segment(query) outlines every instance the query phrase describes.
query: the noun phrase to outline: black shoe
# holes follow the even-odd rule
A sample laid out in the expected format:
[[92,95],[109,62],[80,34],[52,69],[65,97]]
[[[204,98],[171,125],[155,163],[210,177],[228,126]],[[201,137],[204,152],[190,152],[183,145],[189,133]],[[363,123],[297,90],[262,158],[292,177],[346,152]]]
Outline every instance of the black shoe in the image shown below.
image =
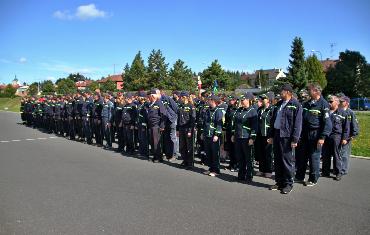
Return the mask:
[[285,186],[282,190],[281,188],[281,193],[284,194],[288,194],[292,191],[293,187],[289,185]]
[[245,182],[248,184],[252,183],[253,182],[252,178],[247,178]]
[[337,181],[340,181],[342,177],[341,173],[340,175],[339,173],[338,176],[337,174],[335,178],[333,178]]
[[208,169],[207,171],[204,171],[203,174],[208,175],[211,173]]

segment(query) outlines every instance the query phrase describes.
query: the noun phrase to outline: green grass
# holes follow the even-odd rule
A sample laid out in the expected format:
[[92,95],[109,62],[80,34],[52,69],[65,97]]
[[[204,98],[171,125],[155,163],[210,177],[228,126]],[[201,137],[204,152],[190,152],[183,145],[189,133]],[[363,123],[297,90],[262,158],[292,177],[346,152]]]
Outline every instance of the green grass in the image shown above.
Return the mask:
[[19,112],[20,108],[20,98],[18,97],[14,98],[0,98],[0,110],[4,111],[5,110],[15,112]]
[[352,145],[352,155],[369,157],[370,159],[370,112],[356,112],[356,115],[359,122],[360,130],[359,136],[357,136]]

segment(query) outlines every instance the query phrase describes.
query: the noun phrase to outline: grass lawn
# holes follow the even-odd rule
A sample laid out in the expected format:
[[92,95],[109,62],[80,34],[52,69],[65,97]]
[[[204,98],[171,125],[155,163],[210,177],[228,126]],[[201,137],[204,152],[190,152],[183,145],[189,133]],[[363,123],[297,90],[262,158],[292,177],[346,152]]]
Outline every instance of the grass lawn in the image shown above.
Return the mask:
[[359,122],[360,129],[360,133],[358,137],[353,141],[352,148],[352,153],[353,155],[369,157],[370,159],[370,112],[356,112],[356,115]]
[[15,112],[19,112],[20,110],[20,98],[18,97],[14,98],[0,98],[0,110],[4,111],[5,110]]

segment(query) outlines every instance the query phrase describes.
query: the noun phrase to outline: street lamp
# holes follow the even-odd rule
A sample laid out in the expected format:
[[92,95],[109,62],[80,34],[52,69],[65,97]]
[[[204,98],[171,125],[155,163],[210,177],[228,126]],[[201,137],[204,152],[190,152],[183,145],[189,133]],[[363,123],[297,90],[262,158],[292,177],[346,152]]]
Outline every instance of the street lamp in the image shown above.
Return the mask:
[[322,53],[319,51],[315,50],[311,50],[312,53],[319,53],[320,54],[320,58],[322,62]]

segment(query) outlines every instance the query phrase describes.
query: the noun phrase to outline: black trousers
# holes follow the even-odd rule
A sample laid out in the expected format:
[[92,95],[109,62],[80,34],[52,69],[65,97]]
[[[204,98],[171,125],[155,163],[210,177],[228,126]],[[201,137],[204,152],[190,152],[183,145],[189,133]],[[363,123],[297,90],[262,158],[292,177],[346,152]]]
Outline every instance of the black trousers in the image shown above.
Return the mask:
[[248,145],[249,139],[243,138],[236,138],[235,141],[235,151],[238,161],[239,159],[239,164],[238,179],[241,180],[252,179],[253,177],[253,163],[252,146]]
[[183,160],[184,164],[188,166],[193,166],[194,164],[194,154],[193,156],[194,150],[193,148],[194,144],[194,130],[190,130],[191,134],[191,135],[189,138],[188,135],[189,128],[181,128],[180,126],[179,131],[179,151]]
[[70,139],[75,139],[75,121],[73,117],[68,117],[68,132]]
[[296,173],[295,178],[299,180],[304,180],[307,167],[307,163],[309,163],[309,181],[316,183],[320,176],[320,159],[322,151],[322,147],[317,147],[317,143],[319,139],[319,130],[306,130],[302,135],[301,141],[299,142],[300,146],[298,148],[296,160],[296,169],[297,169]]
[[330,175],[331,161],[332,156],[333,158],[333,173],[336,175],[345,173],[344,172],[342,156],[343,153],[341,141],[341,136],[339,135],[332,135],[326,138],[323,146],[322,159],[322,173],[326,175]]
[[264,136],[259,136],[259,134],[256,138],[255,145],[254,144],[255,151],[255,155],[259,160],[259,171],[265,173],[272,173],[273,154],[272,151],[272,144],[268,144],[267,141],[268,137]]
[[163,160],[162,147],[162,134],[160,130],[159,126],[153,126],[155,127],[150,127],[151,142],[152,150],[154,156],[153,160],[158,160],[162,161]]
[[128,124],[124,124],[123,127],[123,133],[124,145],[126,148],[126,152],[129,153],[133,153],[135,149],[134,148],[134,129],[132,129],[132,126],[134,125]]
[[96,144],[101,145],[103,145],[102,127],[102,122],[101,118],[94,118],[94,126],[93,124],[94,128],[94,132],[96,143]]
[[294,181],[295,167],[295,150],[291,146],[291,138],[284,138],[280,137],[280,131],[276,129],[273,141],[274,162],[275,172],[275,181],[279,186],[284,187],[288,185],[292,186]]
[[197,128],[197,143],[196,141],[197,147],[197,152],[198,158],[200,158],[202,163],[204,164],[208,164],[207,163],[206,155],[200,153],[203,151],[204,151],[204,140],[201,139],[202,132],[201,129],[203,127],[199,126]]
[[83,124],[84,135],[86,138],[86,142],[89,144],[93,143],[92,142],[92,133],[91,124],[91,120],[90,118],[85,116],[85,117],[82,118]]
[[102,125],[105,141],[106,139],[106,146],[111,147],[112,147],[111,131],[111,127],[109,125],[109,120],[103,118],[102,121]]
[[145,157],[149,157],[149,135],[148,131],[147,126],[139,125],[138,129],[138,133],[139,151],[140,155],[144,156]]
[[118,151],[123,151],[124,149],[124,138],[123,129],[122,125],[120,128],[119,124],[120,126],[120,121],[116,121],[115,124],[116,124],[117,140],[118,147]]
[[220,174],[220,136],[216,142],[213,142],[213,137],[205,137],[204,140],[204,146],[206,154],[206,159],[207,157],[208,163],[209,171],[212,172]]
[[234,169],[238,168],[238,160],[235,153],[235,145],[231,140],[232,134],[231,130],[227,130],[226,132],[224,148],[225,151],[228,151],[229,158],[230,162],[229,163],[229,167]]

